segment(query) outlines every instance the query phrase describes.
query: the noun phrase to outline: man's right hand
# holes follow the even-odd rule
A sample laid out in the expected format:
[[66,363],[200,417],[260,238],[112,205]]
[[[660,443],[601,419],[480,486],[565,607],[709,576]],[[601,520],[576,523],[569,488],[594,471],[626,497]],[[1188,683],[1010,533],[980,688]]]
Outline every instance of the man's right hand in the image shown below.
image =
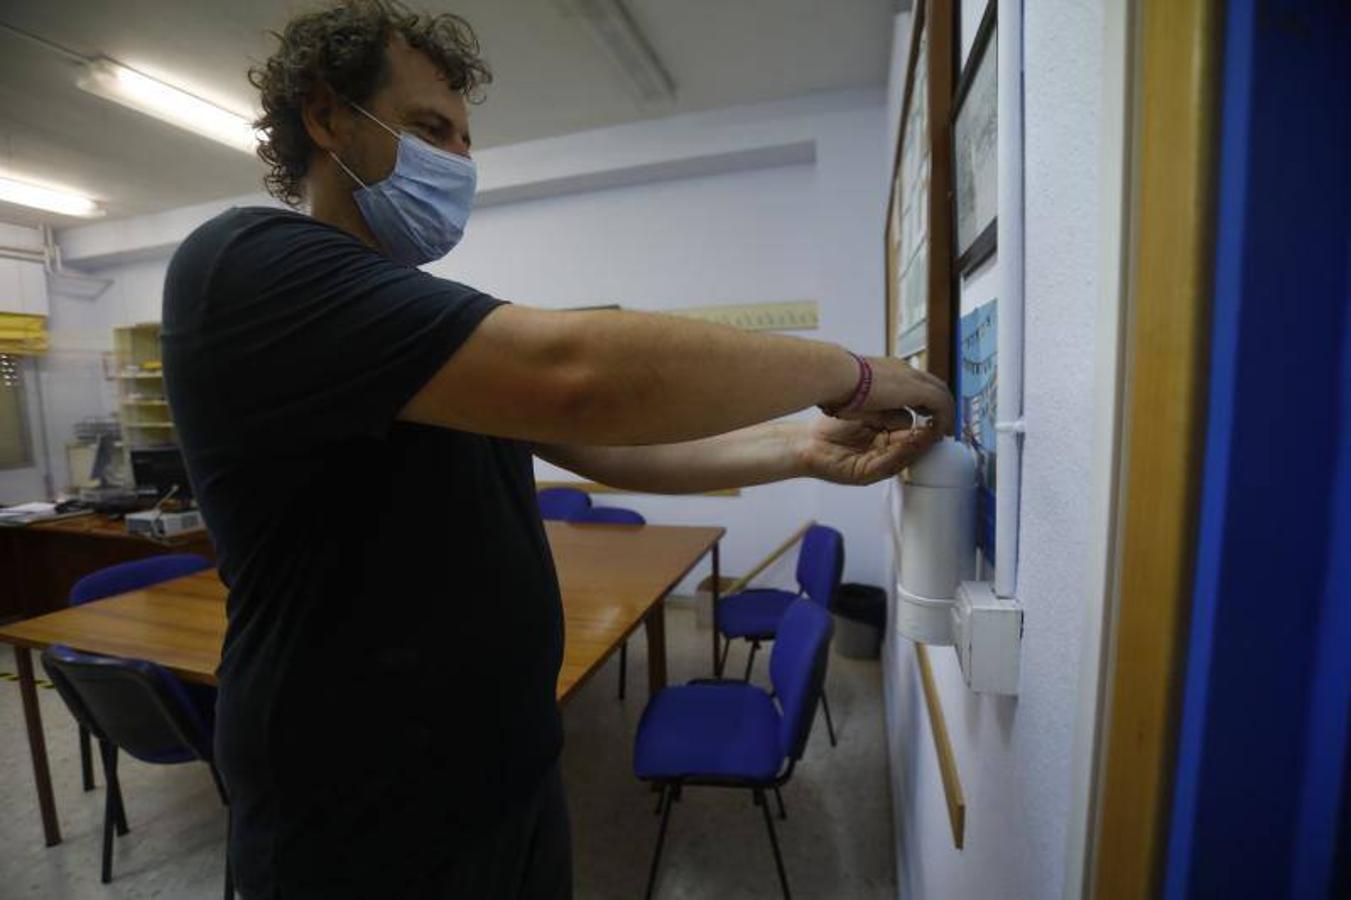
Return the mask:
[[872,368],[873,382],[867,396],[857,409],[839,413],[838,418],[863,422],[885,431],[906,430],[914,424],[909,408],[920,414],[933,417],[932,428],[939,437],[951,433],[954,420],[954,401],[945,384],[935,376],[911,366],[901,360],[887,357],[869,357],[867,361]]

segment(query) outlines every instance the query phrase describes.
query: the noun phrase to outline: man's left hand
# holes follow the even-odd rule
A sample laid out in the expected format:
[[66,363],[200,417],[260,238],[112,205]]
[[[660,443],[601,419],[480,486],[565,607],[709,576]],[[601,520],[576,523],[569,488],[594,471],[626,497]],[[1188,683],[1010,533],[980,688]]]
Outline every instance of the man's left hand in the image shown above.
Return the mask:
[[798,450],[806,475],[839,484],[867,485],[897,474],[924,455],[942,436],[936,427],[893,428],[890,423],[846,420],[823,416],[804,426]]

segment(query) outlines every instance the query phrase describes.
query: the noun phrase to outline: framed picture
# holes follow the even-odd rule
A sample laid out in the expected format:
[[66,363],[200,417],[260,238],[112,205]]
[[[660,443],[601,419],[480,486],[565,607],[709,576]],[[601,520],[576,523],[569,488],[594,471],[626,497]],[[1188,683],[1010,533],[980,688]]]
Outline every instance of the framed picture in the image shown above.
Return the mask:
[[963,274],[975,268],[991,255],[996,246],[997,180],[997,43],[996,2],[989,0],[968,59],[959,79],[954,104],[952,133],[954,192],[953,220],[957,273]]
[[884,241],[886,285],[886,354],[900,357],[952,383],[952,227],[949,197],[951,190],[951,100],[954,81],[953,44],[955,17],[953,0],[916,0],[911,32],[897,146],[895,151]]

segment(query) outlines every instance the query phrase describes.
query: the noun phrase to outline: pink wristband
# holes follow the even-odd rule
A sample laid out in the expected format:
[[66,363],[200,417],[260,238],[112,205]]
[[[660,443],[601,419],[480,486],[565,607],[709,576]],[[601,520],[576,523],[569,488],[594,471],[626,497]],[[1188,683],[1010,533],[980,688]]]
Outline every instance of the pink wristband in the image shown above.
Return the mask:
[[840,412],[852,411],[862,406],[868,397],[872,385],[873,375],[871,367],[866,359],[850,351],[859,366],[859,376],[854,389],[849,398],[842,404],[833,406],[823,405],[819,407],[823,413],[829,416],[837,416]]

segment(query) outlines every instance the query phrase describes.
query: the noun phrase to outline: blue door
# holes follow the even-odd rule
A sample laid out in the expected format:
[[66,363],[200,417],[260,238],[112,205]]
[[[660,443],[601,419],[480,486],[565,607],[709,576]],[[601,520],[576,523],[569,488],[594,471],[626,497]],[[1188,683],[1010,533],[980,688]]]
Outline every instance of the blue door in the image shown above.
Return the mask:
[[1222,86],[1209,408],[1194,592],[1165,881],[1167,898],[1351,898],[1348,852],[1348,713],[1351,709],[1351,313],[1351,3],[1334,0],[1234,0],[1227,4]]

